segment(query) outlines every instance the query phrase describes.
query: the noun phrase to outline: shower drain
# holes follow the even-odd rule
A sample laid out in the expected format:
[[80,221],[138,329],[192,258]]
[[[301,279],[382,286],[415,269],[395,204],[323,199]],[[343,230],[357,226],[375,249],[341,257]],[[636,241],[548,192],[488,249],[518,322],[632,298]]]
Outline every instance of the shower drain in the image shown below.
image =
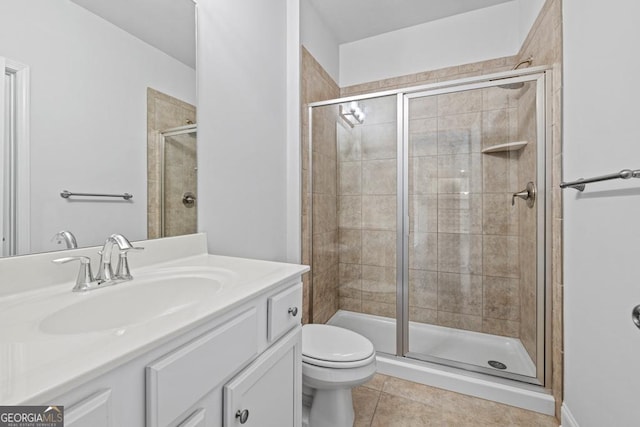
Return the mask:
[[491,367],[502,370],[506,369],[507,367],[505,364],[498,361],[491,360],[487,362]]

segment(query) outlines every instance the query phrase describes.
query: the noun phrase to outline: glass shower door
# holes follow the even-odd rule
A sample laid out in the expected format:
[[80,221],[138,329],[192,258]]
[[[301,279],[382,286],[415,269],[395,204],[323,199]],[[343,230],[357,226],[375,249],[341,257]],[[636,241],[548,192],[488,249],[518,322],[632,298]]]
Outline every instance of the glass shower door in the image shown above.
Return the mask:
[[405,269],[407,288],[408,345],[404,347],[404,354],[410,357],[475,371],[533,382],[540,376],[536,361],[540,354],[538,310],[542,300],[538,271],[538,232],[539,213],[544,211],[544,205],[534,200],[533,188],[545,177],[537,166],[540,154],[538,138],[538,120],[542,117],[536,80],[502,85],[491,82],[444,90],[405,95],[404,110],[408,221],[408,231]]
[[161,204],[161,223],[162,237],[176,236],[195,233],[197,229],[197,211],[196,207],[197,193],[197,130],[196,125],[189,125],[162,132],[162,175]]

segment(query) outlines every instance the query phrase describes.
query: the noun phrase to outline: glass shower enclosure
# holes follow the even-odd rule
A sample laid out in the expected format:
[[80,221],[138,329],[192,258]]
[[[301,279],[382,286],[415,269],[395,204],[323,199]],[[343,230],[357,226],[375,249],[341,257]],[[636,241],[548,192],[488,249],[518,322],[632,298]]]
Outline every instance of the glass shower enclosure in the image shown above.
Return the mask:
[[325,279],[328,271],[337,270],[336,285],[339,310],[328,322],[354,330],[370,338],[378,352],[541,385],[545,384],[546,325],[549,305],[546,299],[547,190],[546,153],[546,71],[540,68],[496,74],[309,104],[311,146],[309,152],[312,221],[308,221],[312,238],[312,282]]
[[197,229],[197,209],[195,209],[197,197],[197,125],[193,124],[161,131],[159,135],[160,159],[161,166],[160,193],[160,201],[161,237],[175,236],[195,233]]

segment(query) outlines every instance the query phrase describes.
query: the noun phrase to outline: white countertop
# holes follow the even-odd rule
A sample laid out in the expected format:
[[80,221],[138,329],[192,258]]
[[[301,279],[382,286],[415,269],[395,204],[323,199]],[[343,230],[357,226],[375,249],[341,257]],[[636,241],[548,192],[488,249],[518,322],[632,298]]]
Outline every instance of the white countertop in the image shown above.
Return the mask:
[[[75,278],[66,282],[0,297],[0,405],[33,404],[45,404],[41,401],[63,393],[112,369],[238,306],[252,298],[300,275],[309,270],[308,266],[202,254],[198,254],[135,268],[135,259],[130,260],[134,280],[106,288],[82,293],[71,292]],[[42,321],[64,308],[83,300],[115,295],[125,286],[136,286],[136,277],[141,281],[149,274],[160,269],[187,270],[187,268],[214,268],[229,272],[221,289],[210,298],[202,299],[188,309],[114,328],[98,331],[60,334],[43,332]],[[153,304],[153,293],[149,294],[149,303]],[[58,256],[67,256],[61,252]]]

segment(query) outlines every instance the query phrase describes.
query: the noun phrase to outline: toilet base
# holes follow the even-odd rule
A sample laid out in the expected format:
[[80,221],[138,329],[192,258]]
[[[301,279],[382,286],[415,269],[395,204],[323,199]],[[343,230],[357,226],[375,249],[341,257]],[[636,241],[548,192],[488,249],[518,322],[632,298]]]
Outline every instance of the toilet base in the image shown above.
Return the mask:
[[352,427],[355,417],[352,399],[351,387],[347,389],[315,390],[309,416],[308,427]]

